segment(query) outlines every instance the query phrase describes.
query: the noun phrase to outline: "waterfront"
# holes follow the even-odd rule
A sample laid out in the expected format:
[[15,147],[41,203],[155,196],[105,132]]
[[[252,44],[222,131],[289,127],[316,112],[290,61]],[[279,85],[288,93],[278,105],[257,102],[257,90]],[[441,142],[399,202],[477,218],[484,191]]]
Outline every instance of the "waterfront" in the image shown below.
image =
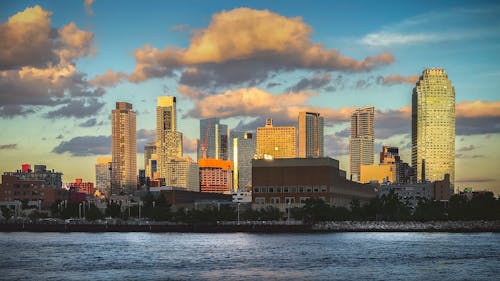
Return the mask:
[[24,233],[0,233],[0,249],[3,254],[0,262],[1,280],[164,280],[359,280],[493,280],[500,275],[500,233],[345,233],[305,234],[259,234],[237,233],[213,234],[187,233]]

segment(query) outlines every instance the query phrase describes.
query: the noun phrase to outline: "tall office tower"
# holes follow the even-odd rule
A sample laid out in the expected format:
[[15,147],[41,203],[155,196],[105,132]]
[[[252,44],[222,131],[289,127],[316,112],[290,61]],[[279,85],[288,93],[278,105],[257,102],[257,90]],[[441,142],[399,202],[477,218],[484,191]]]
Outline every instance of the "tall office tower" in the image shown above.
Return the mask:
[[296,149],[296,128],[292,126],[291,127],[279,126],[273,126],[273,122],[270,118],[266,120],[265,127],[257,127],[256,146],[256,155],[258,159],[269,158],[273,159],[276,158],[294,158],[297,156]]
[[182,158],[183,153],[182,150],[182,134],[176,130],[177,126],[176,113],[176,98],[172,96],[159,96],[156,111],[157,115],[156,122],[156,152],[158,159],[158,166],[157,168],[160,178],[168,178],[168,170],[167,166],[169,159]]
[[112,161],[112,157],[99,157],[96,164],[95,169],[96,180],[95,187],[98,190],[107,197],[109,197],[111,190],[111,183]]
[[116,109],[112,111],[112,179],[111,194],[118,194],[122,193],[131,194],[137,189],[137,155],[136,141],[136,114],[132,109],[132,104],[124,102],[116,102]]
[[150,160],[152,156],[152,155],[156,153],[156,146],[155,142],[151,142],[147,144],[146,144],[144,148],[144,168],[146,172],[146,177],[150,177],[151,173],[151,167],[149,167]]
[[255,154],[256,145],[255,140],[254,134],[250,132],[230,131],[230,156],[233,162],[234,167],[233,178],[233,191],[246,191],[247,187],[251,187],[252,176],[251,172],[252,168],[252,164],[251,162]]
[[197,155],[198,159],[208,158],[211,159],[215,159],[228,160],[229,158],[228,127],[224,124],[220,124],[220,120],[217,118],[209,118],[200,120],[200,136],[198,144],[198,151]]
[[324,136],[323,131],[324,123],[324,119],[319,113],[309,112],[299,112],[298,121],[298,148],[299,158],[317,157],[323,157],[324,151]]
[[350,168],[352,181],[360,181],[360,165],[372,165],[374,162],[374,106],[369,106],[356,109],[351,116],[350,154]]
[[444,69],[425,69],[413,90],[412,99],[412,165],[416,173],[417,181],[427,180],[432,181],[442,180],[446,174],[450,174],[450,182],[453,187],[455,172],[455,91]]

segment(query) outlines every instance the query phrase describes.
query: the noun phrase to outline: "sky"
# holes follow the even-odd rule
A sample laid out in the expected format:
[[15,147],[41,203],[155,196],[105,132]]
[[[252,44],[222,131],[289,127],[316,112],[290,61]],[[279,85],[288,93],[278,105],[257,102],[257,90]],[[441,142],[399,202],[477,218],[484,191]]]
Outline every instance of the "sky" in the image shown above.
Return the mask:
[[94,182],[96,157],[111,155],[111,112],[117,101],[131,102],[137,114],[138,168],[143,168],[143,148],[146,143],[154,140],[156,99],[163,94],[177,96],[178,128],[184,135],[184,154],[195,158],[200,118],[217,117],[234,130],[254,130],[265,123],[265,118],[273,118],[275,125],[296,125],[299,111],[314,110],[325,116],[325,154],[340,160],[342,169],[349,171],[349,116],[356,107],[375,105],[375,152],[379,152],[382,145],[399,146],[403,161],[410,162],[411,117],[411,92],[420,74],[427,68],[444,68],[456,91],[456,187],[461,190],[466,187],[500,193],[500,39],[500,3],[491,1],[270,1],[0,1],[0,171],[16,171],[22,163],[43,164],[62,173],[64,183],[80,178]]

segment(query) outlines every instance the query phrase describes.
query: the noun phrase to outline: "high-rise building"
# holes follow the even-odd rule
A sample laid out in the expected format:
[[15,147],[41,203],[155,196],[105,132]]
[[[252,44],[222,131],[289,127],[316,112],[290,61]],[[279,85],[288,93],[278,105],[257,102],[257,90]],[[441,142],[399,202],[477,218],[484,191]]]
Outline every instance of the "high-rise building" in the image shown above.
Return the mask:
[[220,124],[220,120],[217,118],[209,118],[200,120],[200,136],[198,144],[198,152],[197,154],[198,160],[204,158],[227,160],[229,159],[229,148],[228,127],[224,124]]
[[176,130],[177,126],[176,113],[176,98],[172,96],[159,96],[156,111],[157,115],[156,122],[156,152],[158,159],[158,165],[157,169],[160,178],[168,178],[168,173],[167,166],[170,159],[182,158],[182,134]]
[[412,165],[415,170],[417,181],[433,181],[442,180],[446,174],[450,174],[450,182],[453,187],[455,175],[455,91],[444,69],[425,69],[413,90],[412,99]]
[[98,157],[97,162],[95,166],[95,170],[96,180],[95,188],[107,196],[109,196],[111,191],[111,182],[112,174],[111,176],[112,168],[112,157]]
[[233,170],[233,162],[228,160],[214,159],[203,158],[198,160],[199,171],[200,189],[201,192],[219,193],[231,194],[233,190],[232,178]]
[[356,109],[351,116],[350,154],[350,168],[352,181],[360,181],[360,165],[372,165],[374,162],[374,106],[369,106]]
[[166,179],[166,186],[178,187],[183,188],[189,191],[200,192],[199,179],[199,175],[198,164],[189,157],[184,158],[169,159],[167,165],[168,176]]
[[234,165],[233,182],[233,191],[245,191],[251,186],[252,176],[251,172],[252,170],[252,159],[254,158],[256,146],[255,138],[253,133],[249,132],[231,131],[230,134],[230,154]]
[[151,167],[149,166],[152,155],[156,153],[156,146],[155,142],[151,142],[147,144],[146,144],[144,148],[144,167],[146,175],[146,178],[151,178]]
[[136,125],[136,114],[132,109],[132,104],[124,102],[116,102],[116,109],[112,111],[112,179],[111,192],[113,195],[123,193],[129,194],[134,192],[137,188],[137,149],[136,144],[137,140]]
[[292,126],[291,127],[283,126],[273,126],[273,122],[270,118],[266,120],[265,127],[257,127],[256,146],[256,156],[258,159],[269,158],[295,158],[297,154],[296,151],[296,128]]
[[298,121],[298,158],[323,157],[324,151],[324,136],[323,132],[324,124],[324,119],[319,113],[309,112],[299,112]]

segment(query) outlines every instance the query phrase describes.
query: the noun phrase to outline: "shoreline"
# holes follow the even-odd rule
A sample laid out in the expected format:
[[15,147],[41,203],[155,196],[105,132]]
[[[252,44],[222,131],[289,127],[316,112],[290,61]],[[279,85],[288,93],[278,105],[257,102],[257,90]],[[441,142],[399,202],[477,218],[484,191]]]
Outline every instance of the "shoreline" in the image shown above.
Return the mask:
[[404,222],[370,221],[359,222],[357,221],[336,221],[334,222],[323,222],[315,224],[292,224],[265,222],[253,223],[243,222],[239,225],[235,222],[225,222],[218,224],[182,224],[162,223],[144,224],[146,223],[126,224],[27,224],[18,223],[12,224],[0,224],[0,232],[87,232],[91,233],[108,232],[157,232],[155,233],[170,232],[201,233],[233,233],[237,232],[254,233],[330,233],[353,232],[451,232],[460,233],[487,232],[500,233],[500,221],[458,221]]

